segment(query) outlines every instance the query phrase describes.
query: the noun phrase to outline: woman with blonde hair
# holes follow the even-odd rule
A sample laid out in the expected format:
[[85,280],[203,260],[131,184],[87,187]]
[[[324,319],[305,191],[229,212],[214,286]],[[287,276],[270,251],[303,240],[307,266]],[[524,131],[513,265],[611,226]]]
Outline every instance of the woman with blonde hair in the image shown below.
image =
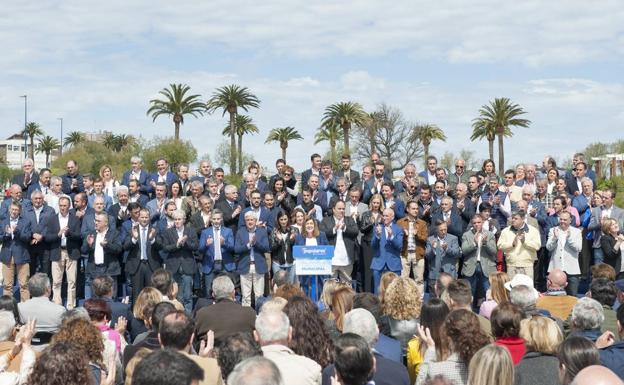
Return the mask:
[[101,167],[99,171],[99,175],[103,183],[103,191],[105,195],[109,196],[112,200],[113,204],[119,203],[116,192],[120,184],[116,179],[115,181],[114,177],[112,167],[106,164]]
[[133,316],[130,322],[130,333],[131,339],[133,342],[139,334],[148,332],[150,325],[151,312],[156,305],[162,301],[162,295],[158,289],[149,286],[144,288],[139,294],[136,301],[133,306],[132,312]]
[[374,194],[369,201],[369,210],[364,212],[359,218],[358,225],[362,234],[361,240],[362,256],[363,259],[360,270],[362,277],[362,291],[369,292],[374,292],[375,288],[373,282],[372,272],[370,267],[374,253],[371,244],[375,226],[381,222],[382,212],[384,208],[383,197],[379,194]]
[[382,276],[380,282],[380,284],[378,289],[379,291],[379,295],[381,306],[384,307],[385,301],[385,297],[388,286],[396,279],[399,278],[397,274],[393,272],[385,272]]
[[403,355],[406,355],[407,344],[412,337],[417,334],[422,303],[422,297],[417,284],[413,279],[405,277],[398,277],[390,283],[385,294],[385,302],[383,305],[384,314],[388,317],[391,331],[391,336],[399,341],[401,345]]
[[478,350],[471,360],[468,371],[468,385],[510,385],[514,384],[514,366],[509,352],[503,347],[495,345],[488,345]]
[[520,337],[524,339],[526,348],[526,353],[518,365],[515,374],[515,385],[530,385],[539,383],[545,385],[559,385],[559,380],[558,376],[559,360],[557,357],[559,346],[563,340],[563,335],[556,322],[550,318],[541,316],[533,316],[532,318],[521,320]]
[[500,304],[505,302],[509,302],[509,297],[508,292],[503,285],[510,280],[506,272],[494,272],[489,275],[489,279],[490,287],[486,294],[486,300],[481,304],[479,314],[484,317],[489,319],[492,311],[496,307]]
[[342,332],[344,316],[353,308],[353,300],[355,293],[352,288],[343,283],[342,283],[333,291],[331,302],[331,317],[326,322],[331,340],[334,340],[339,337]]

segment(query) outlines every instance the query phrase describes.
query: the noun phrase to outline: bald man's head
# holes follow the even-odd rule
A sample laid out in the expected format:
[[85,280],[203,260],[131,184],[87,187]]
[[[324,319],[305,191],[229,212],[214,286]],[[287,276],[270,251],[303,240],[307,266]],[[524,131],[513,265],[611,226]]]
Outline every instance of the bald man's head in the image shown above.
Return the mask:
[[572,385],[624,385],[624,383],[612,370],[600,365],[592,365],[581,370],[576,376],[571,384]]
[[548,287],[552,289],[564,289],[567,285],[567,274],[560,269],[553,269],[548,275]]

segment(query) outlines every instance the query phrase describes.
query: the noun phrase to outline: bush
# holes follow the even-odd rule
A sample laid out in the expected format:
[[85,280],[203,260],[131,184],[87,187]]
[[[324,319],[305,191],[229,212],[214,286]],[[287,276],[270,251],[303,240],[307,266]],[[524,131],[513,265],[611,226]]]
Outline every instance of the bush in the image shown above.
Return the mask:
[[144,146],[144,148],[142,156],[144,161],[145,168],[151,171],[155,171],[155,164],[156,160],[162,157],[168,160],[172,171],[176,171],[175,169],[177,165],[182,163],[189,164],[193,162],[197,159],[197,151],[191,141],[177,140],[170,138],[156,138],[148,143]]

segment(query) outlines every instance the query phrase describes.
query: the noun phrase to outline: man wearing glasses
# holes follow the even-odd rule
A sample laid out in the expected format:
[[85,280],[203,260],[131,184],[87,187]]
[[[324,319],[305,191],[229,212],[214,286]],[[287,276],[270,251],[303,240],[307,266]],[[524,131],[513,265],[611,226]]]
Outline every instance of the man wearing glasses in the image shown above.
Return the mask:
[[460,183],[468,184],[469,175],[465,171],[465,162],[462,158],[455,161],[455,172],[448,176],[448,181],[450,186],[453,191],[456,186]]

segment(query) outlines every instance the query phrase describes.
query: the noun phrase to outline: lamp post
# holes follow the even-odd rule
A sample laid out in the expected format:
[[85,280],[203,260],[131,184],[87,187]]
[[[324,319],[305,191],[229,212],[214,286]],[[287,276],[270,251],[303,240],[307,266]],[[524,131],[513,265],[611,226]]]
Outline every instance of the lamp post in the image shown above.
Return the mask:
[[27,157],[27,136],[25,131],[27,126],[27,95],[22,95],[21,98],[24,98],[24,134],[23,132],[24,138],[24,145],[25,143],[24,150],[24,159],[28,158]]
[[63,118],[61,117],[56,119],[60,120],[60,135],[61,139],[60,144],[60,156],[62,156],[63,152]]

